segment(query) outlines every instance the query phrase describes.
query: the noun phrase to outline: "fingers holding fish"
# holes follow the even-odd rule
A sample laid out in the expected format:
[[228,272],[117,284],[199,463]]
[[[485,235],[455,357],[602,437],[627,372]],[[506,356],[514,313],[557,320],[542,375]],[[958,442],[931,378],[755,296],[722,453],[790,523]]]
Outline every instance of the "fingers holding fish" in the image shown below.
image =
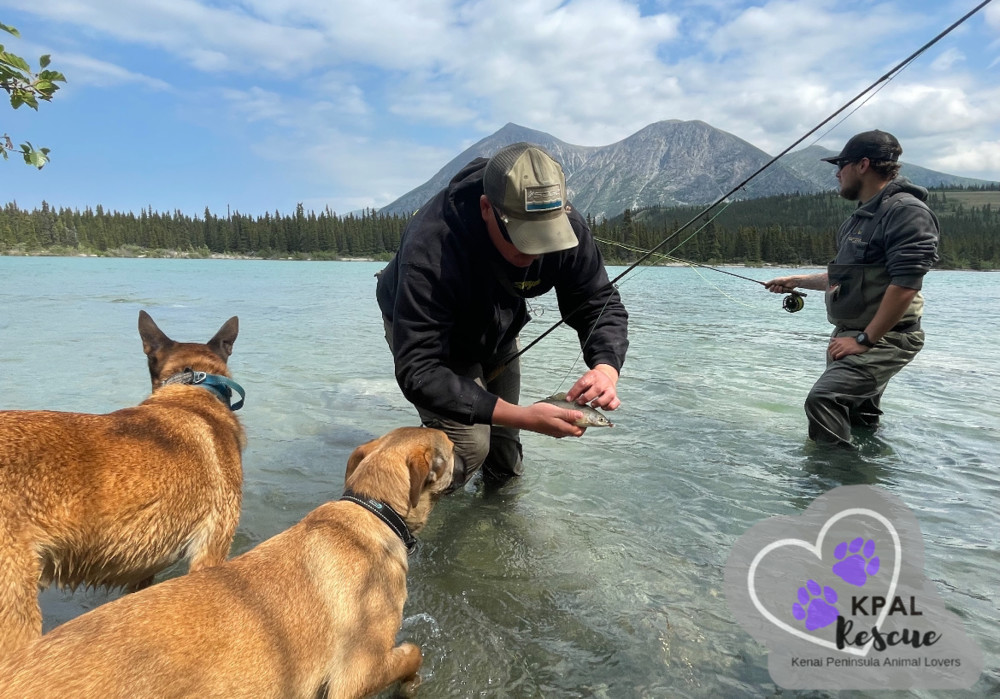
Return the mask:
[[616,387],[618,372],[611,366],[604,364],[600,364],[584,374],[566,393],[566,399],[570,402],[583,405],[587,404],[594,408],[602,408],[613,410],[620,406],[620,401],[617,396]]
[[591,427],[612,427],[613,425],[608,418],[595,409],[587,405],[582,405],[568,401],[566,393],[558,393],[533,404],[537,406],[546,405],[558,408],[567,414],[563,419],[570,421],[577,426],[582,428]]
[[586,424],[581,424],[584,420],[582,411],[574,408],[567,403],[561,404],[541,401],[526,407],[530,414],[529,423],[525,428],[537,432],[558,438],[569,436],[577,437],[582,436],[585,430]]

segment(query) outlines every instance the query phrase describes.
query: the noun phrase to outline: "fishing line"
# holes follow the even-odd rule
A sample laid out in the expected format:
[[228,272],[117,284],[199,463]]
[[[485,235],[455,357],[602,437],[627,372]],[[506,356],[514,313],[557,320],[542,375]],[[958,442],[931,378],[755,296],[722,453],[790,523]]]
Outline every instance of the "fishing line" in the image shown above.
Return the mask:
[[[577,363],[583,355],[583,347],[585,347],[591,336],[596,329],[596,322],[591,328],[587,336],[581,344],[581,348],[577,356],[569,367],[553,393],[558,392],[558,390],[567,380]],[[610,293],[599,313],[599,318],[603,313],[612,297]]]
[[904,69],[913,61],[942,38],[966,21],[970,17],[993,0],[984,0],[980,4],[890,70],[786,148],[729,191],[707,207],[680,228],[673,234],[662,241],[611,281],[612,286],[656,251],[701,217],[706,214],[742,188],[785,155],[852,105],[880,84],[889,80]]
[[[878,86],[890,80],[926,51],[979,11],[992,2],[992,0],[983,0],[979,4],[872,83],[814,127],[808,131],[730,190],[689,220],[676,231],[647,252],[594,294],[601,292],[606,288],[611,287],[617,292],[617,283],[624,277],[703,216],[710,212],[766,170],[792,150]],[[561,325],[569,318],[585,307],[586,301],[568,313],[515,354],[505,363],[496,368],[490,378],[494,378],[504,371],[509,363],[522,355]]]
[[[618,247],[637,253],[647,252],[646,257],[654,254],[659,258],[671,260],[693,267],[701,267],[756,283],[766,287],[764,282],[705,264],[683,259],[670,255],[692,239],[732,205],[732,201],[730,201],[722,208],[687,237],[676,245],[668,253],[655,253],[655,251],[646,251],[613,241],[596,238],[593,238],[599,242]],[[795,290],[791,290],[783,301],[783,308],[790,312],[797,312],[804,307],[803,299],[808,294]],[[718,287],[707,280],[702,274],[698,275],[724,296],[735,302],[748,307],[753,307],[748,304],[741,303]],[[678,229],[672,238],[683,229]]]
[[[692,268],[703,267],[727,274],[733,274],[723,269],[719,269],[681,258],[665,252],[656,253],[656,258],[670,262],[675,262]],[[754,308],[748,303],[744,303],[738,299],[728,294],[720,287],[713,283],[704,275],[696,269],[694,269],[695,274],[702,278],[707,284],[731,301],[747,308]],[[629,245],[612,240],[607,240],[595,236],[594,238],[597,242],[627,250],[630,252],[647,252],[641,248],[635,248]],[[745,277],[736,274],[732,275],[743,279],[748,279],[753,282],[758,280]],[[756,282],[760,285],[764,282]]]

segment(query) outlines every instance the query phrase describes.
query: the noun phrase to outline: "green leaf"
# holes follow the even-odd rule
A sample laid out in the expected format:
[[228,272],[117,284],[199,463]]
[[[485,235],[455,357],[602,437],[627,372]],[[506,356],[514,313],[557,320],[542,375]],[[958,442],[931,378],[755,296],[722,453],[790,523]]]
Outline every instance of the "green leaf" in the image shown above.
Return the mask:
[[24,155],[24,159],[27,164],[35,166],[38,169],[42,169],[49,160],[45,154],[39,151],[32,150]]
[[2,58],[0,58],[0,78],[4,83],[11,82],[24,82],[25,76],[18,72],[12,70],[2,63]]
[[40,67],[44,69],[50,64],[50,55],[46,54],[41,56],[39,60]]
[[3,30],[16,37],[21,37],[17,29],[13,27],[0,23],[0,30]]
[[4,56],[5,62],[14,67],[26,72],[30,72],[30,67],[24,59],[14,54],[6,53]]
[[38,78],[41,79],[56,82],[54,81],[66,82],[66,78],[61,72],[49,70],[45,70],[38,73]]

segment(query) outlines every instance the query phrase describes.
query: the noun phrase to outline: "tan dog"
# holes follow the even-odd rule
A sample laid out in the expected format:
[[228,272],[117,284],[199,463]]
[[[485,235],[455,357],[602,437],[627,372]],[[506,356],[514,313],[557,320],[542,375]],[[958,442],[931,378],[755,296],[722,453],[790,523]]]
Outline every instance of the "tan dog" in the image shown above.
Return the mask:
[[[162,333],[147,313],[139,311],[139,330],[148,362],[154,393],[138,406],[103,415],[47,411],[0,411],[0,658],[42,635],[42,618],[37,599],[38,589],[52,583],[71,588],[81,585],[139,589],[151,583],[153,574],[186,557],[191,571],[225,562],[237,526],[241,504],[243,430],[225,398],[233,385],[226,365],[238,332],[238,318],[232,317],[207,344],[177,343]],[[206,372],[201,386],[185,385],[202,377],[194,372]]]
[[294,526],[224,564],[167,581],[109,603],[60,626],[0,664],[0,697],[23,699],[58,697],[121,699],[189,697],[208,698],[332,698],[369,696],[401,680],[407,693],[416,686],[422,657],[418,647],[409,643],[395,646],[406,598],[407,542],[423,526],[434,502],[451,483],[454,464],[453,444],[443,432],[428,427],[399,428],[354,450],[347,464],[345,499],[322,504]]

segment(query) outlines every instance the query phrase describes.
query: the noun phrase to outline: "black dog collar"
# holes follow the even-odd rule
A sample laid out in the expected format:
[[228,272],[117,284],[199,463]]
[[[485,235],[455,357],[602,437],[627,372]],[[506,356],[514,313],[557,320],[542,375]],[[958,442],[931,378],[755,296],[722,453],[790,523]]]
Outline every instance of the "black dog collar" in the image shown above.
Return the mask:
[[411,553],[416,548],[417,542],[416,538],[412,535],[401,516],[389,505],[373,498],[362,497],[348,489],[343,494],[340,499],[352,502],[364,508],[379,518],[397,534],[407,548],[407,552]]

